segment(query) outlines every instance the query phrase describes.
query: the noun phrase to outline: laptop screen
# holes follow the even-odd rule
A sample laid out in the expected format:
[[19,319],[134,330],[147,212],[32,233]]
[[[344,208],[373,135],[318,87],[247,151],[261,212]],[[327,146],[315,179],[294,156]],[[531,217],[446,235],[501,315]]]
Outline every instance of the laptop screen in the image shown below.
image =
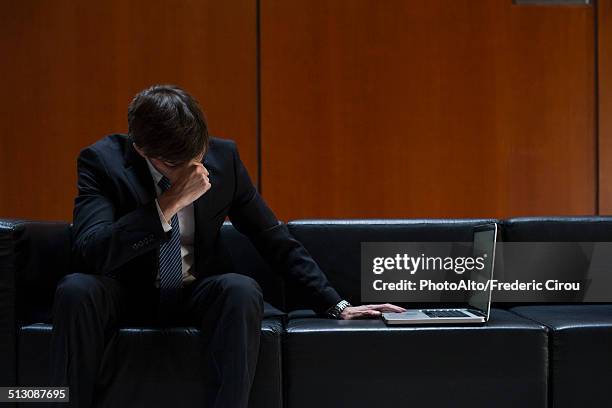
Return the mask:
[[[493,278],[493,272],[495,255],[497,231],[497,225],[493,223],[475,227],[474,231],[473,250],[473,254],[474,258],[483,257],[484,263],[484,267],[479,271],[476,267],[471,273],[471,279],[476,282],[485,284]],[[488,318],[490,306],[491,295],[491,291],[487,286],[487,290],[476,290],[471,292],[468,299],[468,303],[470,307],[483,313]]]

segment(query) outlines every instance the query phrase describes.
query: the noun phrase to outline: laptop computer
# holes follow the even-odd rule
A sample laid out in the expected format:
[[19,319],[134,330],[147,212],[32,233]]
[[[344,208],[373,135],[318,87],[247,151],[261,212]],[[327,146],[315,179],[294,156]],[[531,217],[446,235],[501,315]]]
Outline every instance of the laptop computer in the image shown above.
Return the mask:
[[[424,309],[413,309],[398,313],[383,313],[382,317],[385,323],[389,325],[440,324],[474,324],[487,322],[489,318],[492,292],[491,285],[486,285],[486,289],[472,291],[468,297],[468,308]],[[482,256],[478,254],[487,254],[482,270],[473,269],[469,278],[476,282],[485,282],[492,279],[494,266],[497,235],[497,223],[491,223],[477,226],[474,229],[473,242],[474,256]]]

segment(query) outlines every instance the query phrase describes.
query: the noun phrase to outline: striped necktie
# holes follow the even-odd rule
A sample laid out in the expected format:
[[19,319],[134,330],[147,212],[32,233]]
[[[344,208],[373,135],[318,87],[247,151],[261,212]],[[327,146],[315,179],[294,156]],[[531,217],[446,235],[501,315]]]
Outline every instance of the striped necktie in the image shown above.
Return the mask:
[[[180,299],[182,284],[182,264],[179,223],[177,213],[171,219],[170,239],[160,245],[159,252],[159,277],[160,299],[160,315],[166,317],[172,314],[178,305]],[[158,184],[163,192],[167,190],[171,184],[168,178],[163,175]]]

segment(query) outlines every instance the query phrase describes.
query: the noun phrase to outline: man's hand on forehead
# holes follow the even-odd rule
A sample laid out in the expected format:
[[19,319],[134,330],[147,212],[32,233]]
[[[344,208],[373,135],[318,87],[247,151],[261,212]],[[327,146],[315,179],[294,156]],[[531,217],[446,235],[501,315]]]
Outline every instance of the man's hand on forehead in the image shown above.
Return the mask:
[[195,166],[203,169],[205,175],[208,176],[209,174],[208,170],[204,166],[201,160],[193,159],[187,162],[181,164],[175,165],[159,159],[155,159],[151,158],[151,161],[157,169],[173,183],[176,179],[180,177],[180,174],[184,172],[189,171],[188,169]]
[[171,182],[171,187],[162,194],[158,199],[160,207],[167,220],[169,219],[181,209],[190,204],[208,191],[211,187],[209,179],[209,172],[201,162],[194,159],[181,165],[173,167],[169,167],[160,162],[164,168],[162,172]]

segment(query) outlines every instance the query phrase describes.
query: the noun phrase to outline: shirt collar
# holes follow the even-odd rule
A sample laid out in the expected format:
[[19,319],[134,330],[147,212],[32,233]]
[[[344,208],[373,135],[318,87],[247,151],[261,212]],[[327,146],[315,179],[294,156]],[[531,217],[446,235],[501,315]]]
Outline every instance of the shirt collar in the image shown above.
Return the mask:
[[156,185],[157,186],[163,176],[154,166],[150,161],[149,159],[145,157],[146,162],[152,176]]

